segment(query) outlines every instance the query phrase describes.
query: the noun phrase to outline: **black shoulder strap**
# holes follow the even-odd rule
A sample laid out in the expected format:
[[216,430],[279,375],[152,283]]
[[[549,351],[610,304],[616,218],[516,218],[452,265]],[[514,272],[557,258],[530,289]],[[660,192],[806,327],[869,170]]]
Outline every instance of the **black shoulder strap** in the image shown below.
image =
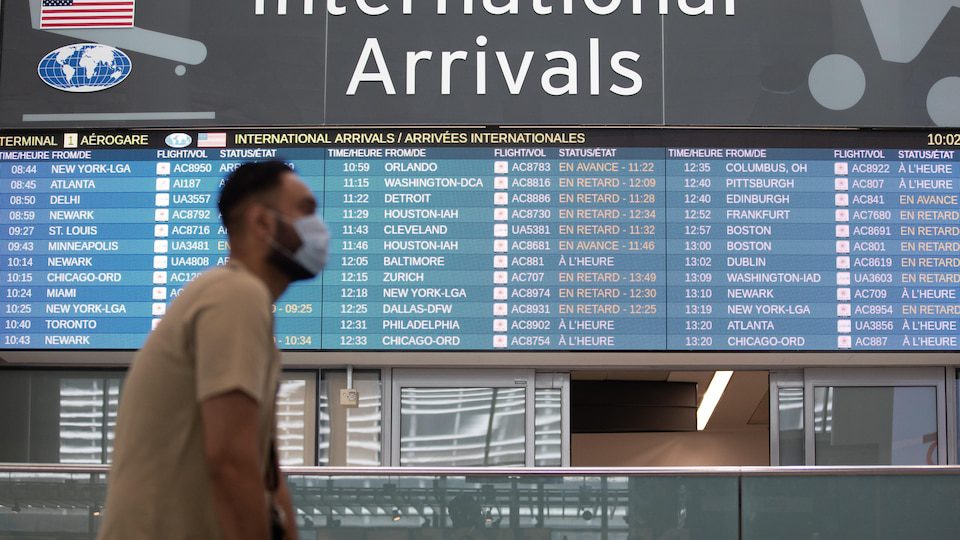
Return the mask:
[[265,479],[265,485],[268,491],[272,492],[276,492],[279,487],[279,477],[280,473],[279,466],[279,461],[275,438],[270,439],[268,464]]

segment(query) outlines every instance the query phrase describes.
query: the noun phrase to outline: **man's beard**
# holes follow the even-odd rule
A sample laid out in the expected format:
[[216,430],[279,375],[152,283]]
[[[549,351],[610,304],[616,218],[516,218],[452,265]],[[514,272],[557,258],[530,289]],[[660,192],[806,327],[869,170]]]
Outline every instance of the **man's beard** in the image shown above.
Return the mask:
[[[301,246],[296,233],[287,223],[278,219],[278,236],[272,244],[268,257],[268,261],[292,281],[298,281],[312,278],[316,276],[293,258],[293,254]],[[296,243],[297,247],[292,249],[289,246]],[[278,248],[279,244],[283,249]]]

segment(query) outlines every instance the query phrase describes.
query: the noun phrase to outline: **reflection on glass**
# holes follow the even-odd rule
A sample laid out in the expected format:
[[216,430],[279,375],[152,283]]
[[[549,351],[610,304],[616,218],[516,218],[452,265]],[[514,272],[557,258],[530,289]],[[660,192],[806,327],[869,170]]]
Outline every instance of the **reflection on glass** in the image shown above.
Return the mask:
[[[301,538],[337,540],[444,539],[504,540],[521,538],[529,540],[642,539],[676,540],[683,539],[734,540],[738,539],[738,477],[669,476],[651,477],[515,476],[507,477],[421,476],[344,476],[290,475],[288,481]],[[26,473],[0,475],[0,538],[95,539],[106,489],[104,474]],[[909,538],[932,538],[928,534]]]
[[108,463],[112,454],[112,444],[115,428],[120,389],[120,379],[84,378],[64,378],[60,380],[59,397],[59,459],[60,463],[83,464]]
[[318,466],[381,466],[382,406],[382,394],[379,372],[354,372],[353,386],[359,393],[359,405],[353,408],[341,406],[339,402],[340,390],[346,388],[346,373],[341,371],[323,371],[319,396],[319,415],[317,443],[318,447]]
[[816,465],[938,465],[936,387],[815,387],[814,421]]
[[282,381],[279,387],[276,401],[277,447],[281,465],[313,465],[307,462],[306,448],[307,430],[313,427],[307,425],[306,415],[307,399],[307,380],[287,379]]
[[535,465],[539,467],[562,466],[562,391],[558,389],[535,389]]
[[525,388],[402,388],[401,393],[401,413],[400,466],[504,466],[525,464]]
[[799,466],[805,464],[803,421],[804,417],[803,406],[803,387],[794,388],[778,388],[779,450],[779,465],[784,466]]

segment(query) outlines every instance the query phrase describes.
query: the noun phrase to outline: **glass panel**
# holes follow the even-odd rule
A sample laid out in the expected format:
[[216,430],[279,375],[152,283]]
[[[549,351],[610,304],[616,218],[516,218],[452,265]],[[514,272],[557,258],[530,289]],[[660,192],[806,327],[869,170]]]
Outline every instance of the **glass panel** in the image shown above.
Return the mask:
[[535,394],[535,465],[541,467],[562,466],[562,389],[536,389]]
[[107,400],[106,421],[107,425],[106,436],[106,443],[107,463],[112,463],[114,441],[121,389],[121,378],[107,379]]
[[778,388],[778,395],[779,453],[779,465],[784,466],[801,466],[805,464],[804,438],[803,425],[804,421],[803,398],[803,387],[794,388]]
[[[738,477],[660,477],[604,477],[558,476],[468,477],[461,476],[359,477],[309,475],[292,475],[287,477],[302,538],[335,540],[546,539],[734,540],[738,538]],[[0,538],[94,539],[104,514],[105,475],[99,474],[22,473],[0,475]]]
[[401,388],[401,414],[400,459],[401,466],[490,466],[525,465],[525,388]]
[[276,405],[277,437],[277,443],[280,461],[282,465],[298,466],[313,465],[313,461],[308,450],[312,444],[310,435],[314,428],[313,415],[311,411],[314,400],[312,393],[308,391],[309,374],[285,374],[278,390]]
[[742,492],[742,540],[782,540],[837,540],[860,539],[883,540],[925,539],[955,539],[960,526],[960,514],[957,510],[957,502],[960,498],[960,483],[955,476],[948,474],[933,475],[893,476],[745,477],[741,478]]
[[[442,538],[529,539],[630,539],[749,540],[786,539],[809,540],[872,539],[883,540],[955,538],[960,526],[960,512],[955,511],[960,495],[960,483],[953,474],[822,476],[668,476],[618,476],[613,472],[607,477],[521,475],[508,478],[429,475],[407,477],[291,475],[288,480],[302,538],[349,540],[376,539],[438,540]],[[31,538],[94,539],[99,526],[105,491],[105,474],[0,473],[0,538]]]
[[738,537],[737,478],[677,477],[649,478],[560,476],[484,477],[453,476],[330,478],[293,475],[288,478],[293,496],[304,512],[300,535],[305,538],[342,539],[370,538],[385,539],[529,539],[534,540],[561,539],[687,539],[732,540]]
[[97,464],[105,462],[103,458],[105,442],[104,432],[105,418],[105,381],[101,379],[80,379],[66,378],[60,380],[59,415],[60,463]]
[[815,387],[814,409],[815,454],[817,465],[938,465],[936,387]]
[[351,408],[340,405],[340,390],[346,388],[346,372],[323,370],[319,398],[319,426],[317,438],[318,464],[322,466],[381,466],[382,408],[382,392],[379,371],[363,372],[354,372],[353,386],[359,393],[359,406]]

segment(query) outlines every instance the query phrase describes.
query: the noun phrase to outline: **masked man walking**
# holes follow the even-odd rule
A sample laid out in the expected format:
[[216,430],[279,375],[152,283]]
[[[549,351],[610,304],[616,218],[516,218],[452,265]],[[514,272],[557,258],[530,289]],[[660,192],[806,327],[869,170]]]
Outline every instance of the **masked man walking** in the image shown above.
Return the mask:
[[286,164],[275,161],[244,164],[231,174],[222,188],[218,205],[231,247],[229,263],[205,272],[181,291],[135,358],[124,383],[116,431],[115,448],[100,539],[297,539],[295,520],[287,487],[277,467],[275,436],[275,399],[281,370],[279,353],[275,345],[272,306],[292,282],[315,277],[325,265],[329,235],[316,212],[318,204],[308,188]]

